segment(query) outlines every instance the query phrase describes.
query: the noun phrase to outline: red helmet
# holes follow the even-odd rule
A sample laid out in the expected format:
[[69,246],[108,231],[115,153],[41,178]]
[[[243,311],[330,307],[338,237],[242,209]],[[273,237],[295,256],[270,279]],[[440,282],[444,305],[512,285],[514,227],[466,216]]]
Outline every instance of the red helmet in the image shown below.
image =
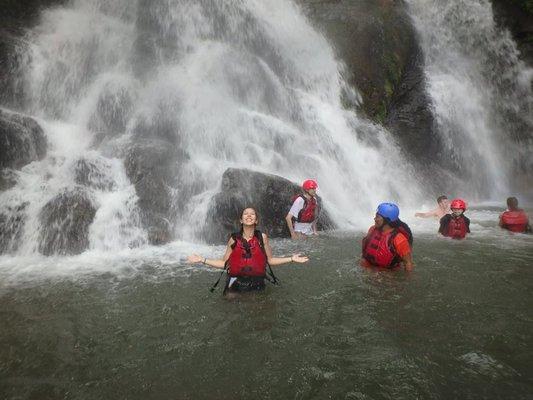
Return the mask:
[[318,187],[317,181],[309,179],[307,180],[305,180],[302,185],[302,189],[306,191],[313,189],[317,189]]
[[463,211],[467,209],[465,201],[461,199],[453,199],[450,205],[451,210],[452,209],[462,209]]

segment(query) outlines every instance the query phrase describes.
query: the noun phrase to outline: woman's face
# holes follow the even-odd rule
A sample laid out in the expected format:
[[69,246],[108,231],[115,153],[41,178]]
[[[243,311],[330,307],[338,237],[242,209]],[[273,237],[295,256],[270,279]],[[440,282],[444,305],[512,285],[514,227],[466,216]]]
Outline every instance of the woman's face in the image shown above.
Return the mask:
[[257,216],[256,211],[252,208],[247,208],[243,210],[243,211],[240,222],[244,225],[247,226],[252,226],[257,224]]
[[375,223],[375,227],[377,228],[381,228],[384,224],[384,219],[381,215],[377,214],[376,214],[374,219]]

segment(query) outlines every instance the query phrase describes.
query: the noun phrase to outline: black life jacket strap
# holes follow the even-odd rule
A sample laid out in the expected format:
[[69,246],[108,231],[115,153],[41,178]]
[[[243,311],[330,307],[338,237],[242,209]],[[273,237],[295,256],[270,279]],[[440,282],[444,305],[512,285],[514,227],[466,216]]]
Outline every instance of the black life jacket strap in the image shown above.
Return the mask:
[[265,250],[264,243],[261,231],[257,230],[254,231],[254,236],[258,239],[261,248],[264,254],[266,259],[267,259],[266,264],[268,268],[267,271],[268,276],[265,276],[266,279],[273,284],[277,285],[281,283],[280,282],[279,280],[275,275],[268,261],[267,255]]
[[225,272],[227,272],[228,267],[228,263],[226,260],[226,264],[225,262],[224,267],[216,282],[214,284],[210,289],[210,292],[214,292],[214,291],[218,285],[221,279]]

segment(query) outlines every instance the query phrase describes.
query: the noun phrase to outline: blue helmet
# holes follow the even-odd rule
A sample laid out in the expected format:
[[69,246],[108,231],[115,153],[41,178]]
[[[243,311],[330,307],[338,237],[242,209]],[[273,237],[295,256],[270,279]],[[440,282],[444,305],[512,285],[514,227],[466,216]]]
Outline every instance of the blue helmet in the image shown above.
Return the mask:
[[399,209],[397,205],[393,203],[381,203],[378,207],[376,213],[383,217],[391,222],[397,221],[399,216]]

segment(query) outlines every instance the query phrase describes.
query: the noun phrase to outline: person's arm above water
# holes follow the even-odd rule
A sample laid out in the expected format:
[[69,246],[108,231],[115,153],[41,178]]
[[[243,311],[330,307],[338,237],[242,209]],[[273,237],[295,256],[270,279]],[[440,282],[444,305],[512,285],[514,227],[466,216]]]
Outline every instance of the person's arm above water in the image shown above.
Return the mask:
[[407,238],[401,233],[395,236],[393,243],[396,252],[401,259],[404,267],[406,271],[412,271],[414,267],[412,259],[412,251]]
[[295,231],[294,232],[293,221],[294,216],[289,212],[285,218],[290,234],[290,235],[292,239],[296,239],[297,237],[297,235]]
[[295,254],[290,257],[273,257],[272,252],[268,237],[267,235],[263,233],[263,239],[264,247],[268,262],[271,266],[275,266],[284,264],[292,262],[300,263],[304,263],[308,261],[308,257],[299,254]]
[[201,263],[212,267],[221,269],[224,268],[226,263],[229,258],[232,251],[231,247],[235,241],[230,236],[225,252],[224,256],[220,259],[209,259],[204,257],[197,254],[192,255],[187,257],[187,263],[192,264],[197,263]]
[[318,235],[317,224],[317,220],[314,220],[312,223],[312,227],[313,233],[314,235]]
[[417,212],[415,213],[415,217],[426,218],[434,217],[438,217],[439,215],[439,209],[435,209],[427,212]]
[[302,209],[304,205],[304,201],[302,197],[297,197],[293,203],[289,212],[285,218],[287,225],[289,229],[290,235],[292,239],[297,239],[299,238],[298,233],[294,231],[294,228],[293,219],[296,218]]

